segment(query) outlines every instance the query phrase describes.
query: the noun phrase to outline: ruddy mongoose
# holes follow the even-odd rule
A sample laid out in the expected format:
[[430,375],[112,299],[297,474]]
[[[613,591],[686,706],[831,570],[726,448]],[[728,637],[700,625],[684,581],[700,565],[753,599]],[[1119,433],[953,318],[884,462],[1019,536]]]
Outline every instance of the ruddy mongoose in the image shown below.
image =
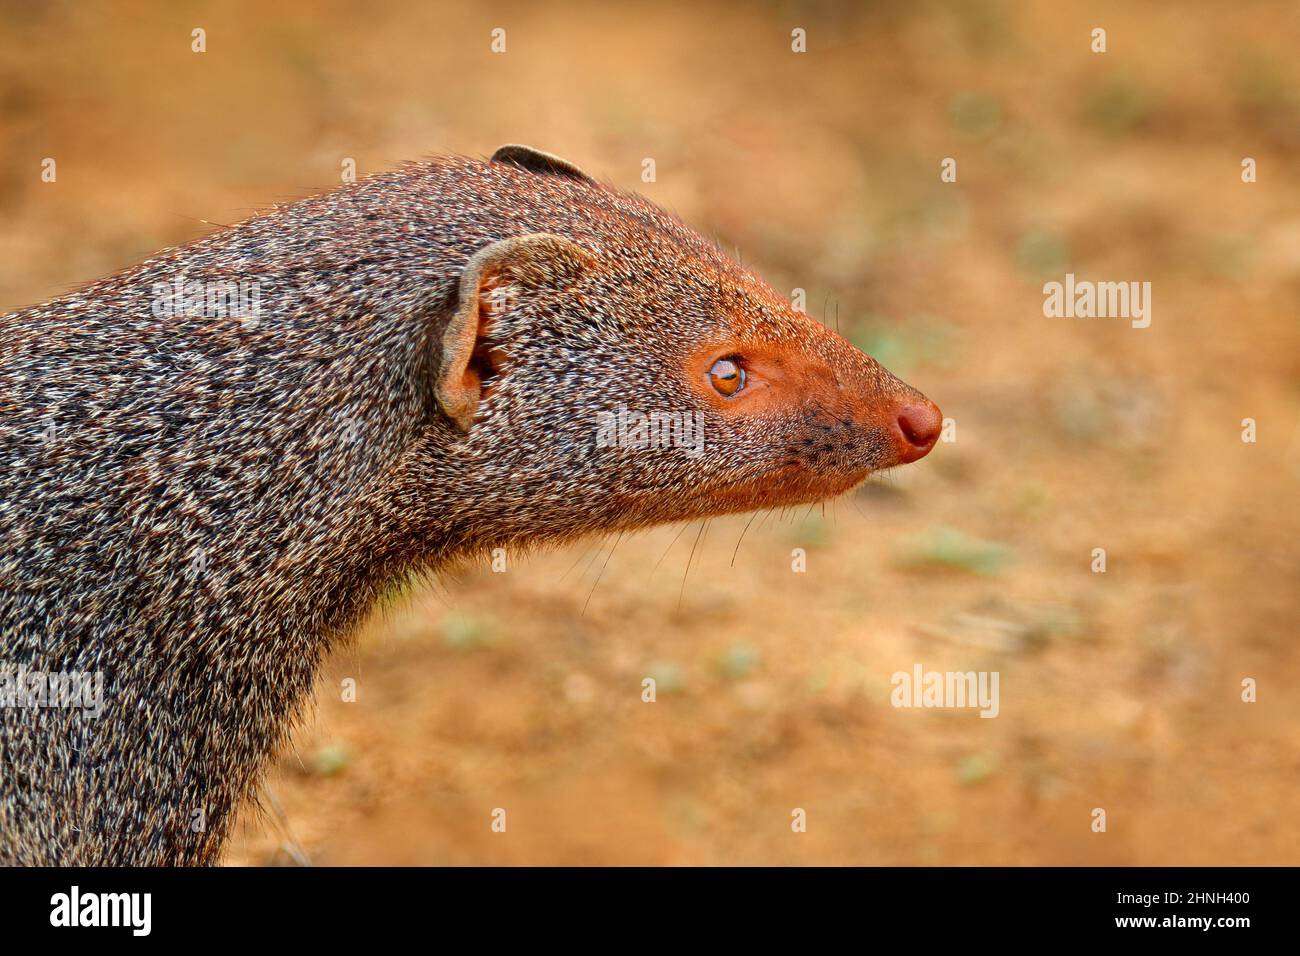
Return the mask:
[[[485,162],[453,157],[419,162],[271,210],[56,299],[0,318],[0,687],[19,688],[0,710],[0,862],[12,864],[194,864],[215,862],[235,811],[309,699],[319,664],[395,579],[482,552],[833,497],[877,471],[926,455],[941,431],[938,408],[674,218],[546,153],[510,145]],[[598,441],[600,423],[617,410],[692,415],[704,443]],[[93,715],[86,708],[35,705],[24,689],[55,675],[100,675],[103,703]],[[212,289],[254,289],[254,309],[213,306]]]

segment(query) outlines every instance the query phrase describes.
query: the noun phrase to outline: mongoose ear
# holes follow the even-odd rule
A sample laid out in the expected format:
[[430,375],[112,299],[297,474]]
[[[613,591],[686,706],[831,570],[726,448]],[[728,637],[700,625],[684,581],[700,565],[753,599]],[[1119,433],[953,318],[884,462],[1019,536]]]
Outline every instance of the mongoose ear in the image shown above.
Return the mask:
[[492,338],[492,317],[510,307],[520,294],[532,289],[569,287],[596,260],[592,253],[574,242],[556,235],[538,233],[501,240],[489,245],[470,258],[461,277],[455,310],[442,335],[436,397],[443,411],[463,431],[468,431],[486,387],[501,371],[502,354],[499,343]]
[[598,185],[596,181],[577,166],[555,155],[521,144],[509,144],[498,148],[491,158],[491,162],[506,163],[539,174],[565,176],[592,185]]

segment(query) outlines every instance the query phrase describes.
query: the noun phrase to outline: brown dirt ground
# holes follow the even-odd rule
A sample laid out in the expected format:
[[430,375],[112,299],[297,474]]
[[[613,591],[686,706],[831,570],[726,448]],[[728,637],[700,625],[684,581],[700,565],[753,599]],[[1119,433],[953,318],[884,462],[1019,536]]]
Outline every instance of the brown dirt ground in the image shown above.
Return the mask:
[[[1300,656],[1296,653],[1300,455],[1300,61],[1300,7],[1249,0],[1222,5],[970,1],[966,3],[585,5],[203,3],[179,7],[8,2],[0,16],[0,309],[37,301],[274,201],[329,187],[346,155],[365,173],[426,152],[488,153],[502,142],[533,142],[656,200],[729,245],[782,289],[807,288],[810,306],[935,399],[957,423],[957,441],[822,508],[759,516],[738,545],[745,517],[642,534],[530,558],[499,574],[474,566],[377,613],[323,676],[315,713],[268,775],[265,814],[246,813],[226,862],[344,864],[1275,864],[1300,862]],[[1153,283],[1153,325],[1043,318],[1041,283],[1064,275]],[[890,674],[924,667],[1001,672],[1001,715],[891,708]],[[952,556],[951,531],[977,549],[946,569],[914,558]],[[491,27],[507,27],[508,54],[487,52]],[[791,27],[808,29],[809,54],[789,53]],[[209,53],[189,53],[191,27],[207,28]],[[42,157],[58,158],[58,184],[38,181]],[[943,156],[958,158],[958,183],[939,183]],[[1109,53],[1089,52],[1092,27],[1107,28]],[[1241,157],[1258,160],[1259,182],[1240,182]],[[1108,549],[1107,574],[1089,572],[1092,548]],[[1242,678],[1259,680],[1258,703],[1240,702]],[[657,159],[658,182],[638,181],[645,156]],[[791,548],[808,551],[807,573],[791,573]],[[1258,443],[1239,440],[1244,417],[1258,420]],[[342,703],[338,682],[357,679],[358,701]],[[641,680],[658,678],[658,701],[642,703]],[[1090,832],[1092,808],[1106,808],[1107,833]],[[807,833],[791,833],[793,807],[808,811]],[[490,813],[507,809],[507,833],[490,832]]]

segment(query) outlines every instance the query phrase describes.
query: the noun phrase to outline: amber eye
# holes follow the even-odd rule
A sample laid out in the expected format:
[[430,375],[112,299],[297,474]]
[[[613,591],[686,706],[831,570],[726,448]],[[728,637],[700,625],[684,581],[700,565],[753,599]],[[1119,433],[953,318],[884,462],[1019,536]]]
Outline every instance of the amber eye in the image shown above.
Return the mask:
[[744,387],[745,381],[745,371],[734,359],[724,358],[716,361],[710,369],[710,377],[713,387],[721,394],[729,397],[734,395]]

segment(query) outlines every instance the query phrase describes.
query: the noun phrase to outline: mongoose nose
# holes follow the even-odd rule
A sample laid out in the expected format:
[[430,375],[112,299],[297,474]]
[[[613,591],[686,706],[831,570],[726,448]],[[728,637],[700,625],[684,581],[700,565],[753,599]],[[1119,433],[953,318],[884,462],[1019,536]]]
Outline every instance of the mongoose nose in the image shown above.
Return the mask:
[[909,463],[918,460],[928,454],[940,436],[942,425],[942,414],[935,404],[927,400],[921,402],[908,404],[899,409],[897,420],[898,432],[902,439],[899,443],[899,463]]

